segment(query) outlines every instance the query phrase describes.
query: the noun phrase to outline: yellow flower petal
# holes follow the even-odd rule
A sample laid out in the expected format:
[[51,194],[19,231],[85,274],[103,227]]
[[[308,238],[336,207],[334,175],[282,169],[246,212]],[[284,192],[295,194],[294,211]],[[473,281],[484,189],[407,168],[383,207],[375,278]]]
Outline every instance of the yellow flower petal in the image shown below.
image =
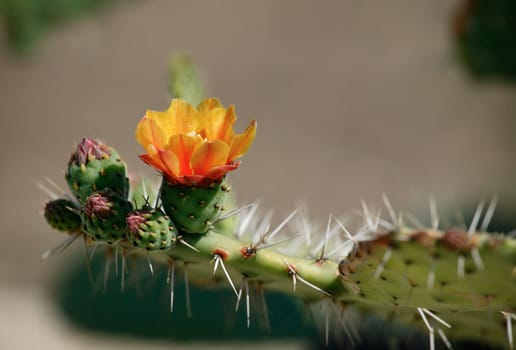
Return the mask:
[[225,165],[227,161],[228,151],[229,153],[229,148],[227,144],[219,140],[215,140],[215,141],[203,143],[193,154],[190,163],[195,175],[204,175],[209,172],[209,170],[215,167]]
[[229,161],[232,161],[244,155],[248,150],[254,140],[256,133],[257,122],[254,119],[244,132],[244,133],[236,135],[233,139],[231,144],[229,153],[228,158]]
[[157,128],[163,132],[167,139],[174,134],[185,133],[196,130],[198,123],[198,113],[197,109],[185,101],[180,99],[173,99],[169,107],[166,111],[156,111],[148,110],[145,117],[150,120],[154,121]]
[[213,181],[221,180],[227,172],[235,170],[239,165],[233,161],[245,154],[254,139],[256,131],[256,121],[252,122],[242,134],[235,135],[233,128],[237,118],[233,104],[226,109],[217,98],[205,99],[197,108],[180,99],[174,99],[166,111],[156,111],[148,110],[138,124],[135,135],[138,141],[148,153],[140,156],[143,161],[164,173],[170,180],[187,185],[202,183],[206,179]]
[[147,117],[147,113],[140,121],[137,126],[136,133],[136,139],[142,146],[146,148],[150,144],[151,144],[158,148],[163,148],[169,140],[167,136],[162,129],[158,127],[157,123],[153,120]]
[[198,112],[196,108],[185,101],[180,99],[173,99],[167,113],[169,117],[168,119],[172,125],[168,125],[166,130],[170,130],[169,135],[178,133],[182,133],[186,134],[191,132],[195,132],[198,128],[199,122]]
[[207,98],[200,103],[198,107],[199,112],[204,113],[206,113],[215,108],[224,108],[218,98]]
[[232,104],[228,109],[222,108],[217,108],[211,111],[211,113],[205,118],[206,124],[204,128],[206,137],[209,140],[215,140],[217,139],[222,141],[229,145],[234,137],[233,126],[237,118],[234,112],[234,107]]
[[201,102],[198,107],[199,113],[199,121],[198,132],[205,138],[209,141],[212,141],[219,138],[217,136],[218,132],[219,126],[223,121],[226,114],[226,110],[217,98],[209,98]]

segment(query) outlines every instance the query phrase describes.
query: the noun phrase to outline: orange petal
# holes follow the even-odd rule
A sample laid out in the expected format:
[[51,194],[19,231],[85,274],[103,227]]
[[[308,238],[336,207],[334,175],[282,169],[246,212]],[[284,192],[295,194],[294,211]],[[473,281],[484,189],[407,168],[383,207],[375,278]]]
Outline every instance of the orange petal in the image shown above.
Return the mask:
[[244,132],[244,133],[236,135],[233,139],[231,144],[229,153],[228,158],[229,162],[242,156],[247,152],[255,137],[256,133],[257,124],[254,119]]
[[165,169],[160,159],[159,158],[157,162],[156,159],[155,159],[151,157],[147,154],[142,154],[144,155],[139,155],[139,158],[143,161],[148,165],[160,171],[165,171]]
[[159,155],[159,153],[155,146],[152,144],[148,144],[144,146],[148,154],[140,156],[140,158],[146,162],[149,165],[157,169],[158,170],[163,171],[167,170],[161,159]]
[[164,171],[169,177],[174,178],[178,177],[180,174],[179,168],[180,169],[179,161],[177,157],[173,152],[166,150],[159,150],[159,156],[165,168]]
[[212,168],[216,167],[221,166],[227,163],[227,157],[229,150],[228,144],[218,140],[203,143],[193,154],[191,160],[191,164],[194,174],[199,175],[203,175],[209,172]]
[[172,152],[176,155],[179,162],[180,174],[183,175],[193,175],[192,170],[190,164],[190,160],[195,150],[201,145],[203,141],[202,137],[198,135],[193,135],[179,134],[171,137],[167,146],[166,149]]
[[240,164],[240,162],[236,162],[236,163],[224,165],[219,167],[212,168],[206,175],[207,178],[214,179],[220,179],[224,177],[228,172],[237,169]]

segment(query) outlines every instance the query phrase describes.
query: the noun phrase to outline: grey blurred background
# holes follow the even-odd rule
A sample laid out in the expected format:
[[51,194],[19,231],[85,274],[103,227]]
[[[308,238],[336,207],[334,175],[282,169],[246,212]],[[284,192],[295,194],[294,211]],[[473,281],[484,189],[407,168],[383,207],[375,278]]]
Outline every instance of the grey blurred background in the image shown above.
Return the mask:
[[[135,125],[147,108],[164,109],[169,105],[166,93],[166,66],[171,53],[177,50],[188,52],[205,72],[210,94],[219,97],[225,105],[235,104],[239,120],[237,128],[241,130],[254,118],[258,120],[258,137],[239,170],[230,176],[241,203],[260,198],[264,206],[275,208],[280,216],[288,213],[300,201],[307,202],[313,219],[324,221],[330,211],[340,213],[359,206],[362,198],[373,205],[380,203],[381,193],[387,193],[396,207],[421,211],[432,194],[443,211],[498,193],[501,204],[515,202],[516,89],[498,81],[475,83],[456,59],[449,24],[458,3],[451,1],[265,1],[185,1],[150,0],[130,1],[69,22],[50,31],[31,55],[19,56],[9,51],[4,37],[0,54],[0,143],[3,156],[0,180],[0,246],[0,338],[4,348],[70,349],[124,347],[168,348],[164,345],[86,335],[70,327],[48,299],[47,290],[67,257],[59,256],[43,263],[40,254],[63,238],[46,226],[41,211],[47,197],[36,186],[48,176],[64,188],[63,174],[70,152],[82,136],[99,137],[118,149],[133,171],[156,175],[136,158],[141,150],[133,137]],[[282,346],[302,349],[304,344],[293,342]]]

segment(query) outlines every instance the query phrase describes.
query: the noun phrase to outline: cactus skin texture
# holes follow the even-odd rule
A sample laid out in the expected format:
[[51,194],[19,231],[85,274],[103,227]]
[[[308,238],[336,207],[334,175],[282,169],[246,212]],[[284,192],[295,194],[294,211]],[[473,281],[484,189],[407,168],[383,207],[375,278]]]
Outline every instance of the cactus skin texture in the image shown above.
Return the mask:
[[[216,281],[204,267],[220,249],[224,252],[223,261],[234,276],[242,276],[247,282],[262,285],[267,290],[276,290],[295,295],[307,302],[330,302],[338,308],[360,310],[404,322],[425,330],[425,324],[419,315],[418,308],[427,310],[437,315],[451,325],[450,329],[434,321],[435,330],[442,329],[450,339],[466,339],[502,346],[506,343],[505,322],[500,312],[514,313],[516,309],[516,275],[514,270],[516,265],[516,240],[499,235],[476,233],[470,236],[485,266],[481,269],[475,264],[469,250],[467,255],[444,244],[446,232],[426,231],[403,228],[396,231],[386,233],[376,232],[370,240],[360,242],[348,256],[342,260],[326,259],[322,260],[294,257],[282,254],[272,248],[265,248],[249,254],[249,244],[222,233],[209,232],[189,239],[189,243],[200,251],[200,255],[180,246],[166,252],[176,261],[189,261],[190,280],[206,285],[208,280]],[[464,258],[464,274],[457,271],[458,261]],[[218,275],[218,284],[225,283],[223,275]],[[293,279],[297,280],[297,287],[293,288]]]
[[[359,248],[360,252],[354,256],[350,256],[339,263],[339,272],[342,280],[351,292],[341,298],[341,302],[360,306],[390,315],[411,324],[424,326],[422,319],[415,314],[418,307],[430,310],[451,325],[450,329],[436,322],[448,335],[457,338],[475,339],[476,341],[503,344],[505,338],[503,322],[493,322],[488,315],[495,310],[514,313],[516,306],[515,279],[514,268],[516,261],[516,242],[501,235],[478,233],[468,235],[464,232],[460,233],[464,240],[459,246],[468,245],[467,251],[458,246],[451,246],[446,242],[451,231],[413,230],[406,229],[378,237],[375,241],[361,243]],[[475,260],[476,251],[482,260]],[[504,319],[498,315],[500,321]]]
[[131,212],[126,216],[127,230],[127,240],[135,247],[150,250],[160,250],[169,249],[176,242],[177,231],[174,225],[166,215],[160,209],[154,209],[150,207],[140,209]]
[[88,138],[83,138],[72,155],[70,159],[65,177],[71,191],[79,201],[85,201],[88,196],[94,192],[103,190],[108,188],[127,199],[129,187],[125,164],[121,159],[117,151],[110,147],[99,141]]
[[226,194],[230,191],[230,187],[223,182],[221,183],[214,182],[206,187],[195,187],[172,184],[164,179],[161,189],[161,198],[165,212],[168,214],[177,225],[180,230],[186,233],[197,233],[204,234],[211,228],[216,220],[224,209]]
[[123,238],[126,232],[126,217],[132,209],[132,205],[120,195],[109,188],[99,192],[95,192],[89,195],[81,212],[81,216],[83,224],[83,231],[94,240],[111,244]]
[[47,202],[44,209],[44,216],[47,222],[52,228],[62,232],[73,233],[80,232],[82,223],[79,213],[79,209],[74,202],[70,201],[71,200],[61,198]]

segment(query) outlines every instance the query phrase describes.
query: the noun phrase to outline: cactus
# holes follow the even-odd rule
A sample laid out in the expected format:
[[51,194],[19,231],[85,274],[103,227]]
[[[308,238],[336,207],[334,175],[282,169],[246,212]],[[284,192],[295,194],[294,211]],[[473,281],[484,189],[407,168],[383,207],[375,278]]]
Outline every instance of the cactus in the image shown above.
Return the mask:
[[62,232],[73,233],[80,232],[82,222],[76,204],[70,200],[62,198],[59,198],[46,203],[44,210],[44,216],[47,222],[52,228]]
[[[330,324],[337,323],[352,341],[358,340],[349,314],[357,310],[404,322],[428,331],[431,350],[438,337],[448,349],[455,339],[467,339],[499,346],[513,346],[512,322],[516,317],[516,239],[506,235],[486,232],[497,202],[491,201],[481,222],[484,204],[479,205],[469,228],[440,228],[435,203],[431,204],[432,226],[427,228],[411,228],[394,210],[387,197],[383,198],[388,218],[376,215],[362,202],[362,221],[355,223],[353,235],[340,217],[330,216],[325,230],[312,237],[310,225],[301,211],[294,211],[274,229],[270,229],[271,215],[260,216],[257,203],[221,212],[228,189],[226,175],[240,166],[237,160],[247,152],[255,136],[256,123],[252,122],[242,134],[235,134],[232,127],[236,119],[233,106],[226,108],[216,99],[206,99],[196,107],[181,99],[174,99],[166,112],[148,111],[137,126],[136,138],[147,152],[139,157],[163,175],[160,189],[143,182],[131,185],[131,206],[124,195],[129,190],[124,169],[113,149],[90,139],[83,140],[71,160],[66,177],[71,191],[78,198],[82,232],[85,244],[94,245],[105,244],[122,249],[123,267],[128,256],[146,256],[152,273],[154,262],[167,265],[173,304],[175,268],[183,268],[186,283],[230,288],[234,292],[236,304],[245,303],[246,323],[249,328],[252,321],[250,297],[271,290],[294,295],[310,305],[319,304],[322,312],[317,318],[322,322],[326,341],[331,333]],[[59,229],[69,229],[56,223],[69,221],[75,211],[57,210],[50,204],[45,212],[50,226]],[[108,163],[115,168],[111,174]]]
[[130,203],[117,193],[106,187],[103,191],[95,192],[88,196],[81,212],[81,217],[83,225],[83,231],[91,238],[97,241],[106,242],[110,244],[124,238],[126,231],[126,217],[133,208]]
[[133,211],[126,215],[127,238],[130,244],[131,244],[135,247],[150,250],[162,250],[171,248],[177,236],[175,225],[171,222],[169,217],[165,215],[158,209],[153,209],[148,207]]
[[213,226],[213,222],[218,218],[220,213],[224,210],[225,195],[230,190],[229,186],[219,183],[214,183],[206,188],[177,185],[173,185],[164,179],[161,189],[161,198],[163,203],[163,207],[167,214],[171,217],[181,230],[187,233],[205,233]]
[[94,192],[103,190],[107,187],[127,199],[128,191],[128,180],[126,176],[126,168],[125,164],[114,149],[97,140],[87,138],[83,138],[72,155],[69,162],[67,171],[65,176],[70,189],[79,201],[85,201],[88,196]]

